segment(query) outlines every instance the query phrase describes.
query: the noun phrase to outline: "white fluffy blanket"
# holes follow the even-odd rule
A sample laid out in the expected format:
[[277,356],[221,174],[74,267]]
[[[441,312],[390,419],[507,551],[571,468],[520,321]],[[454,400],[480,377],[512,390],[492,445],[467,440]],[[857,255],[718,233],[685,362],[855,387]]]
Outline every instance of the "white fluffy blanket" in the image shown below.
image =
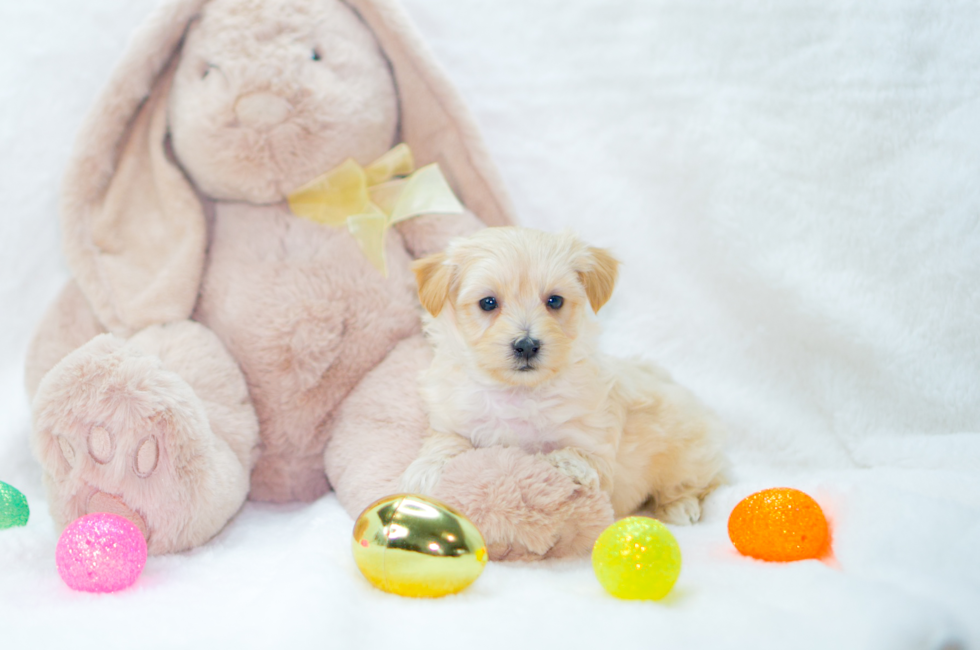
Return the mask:
[[[608,351],[657,359],[698,393],[730,423],[734,481],[710,497],[701,524],[675,530],[685,562],[674,594],[660,603],[620,602],[601,591],[588,561],[490,566],[469,591],[443,600],[416,601],[380,593],[360,577],[349,552],[350,519],[331,495],[309,506],[248,505],[216,540],[190,553],[150,559],[136,587],[102,597],[72,592],[59,580],[53,560],[57,534],[48,515],[38,467],[28,449],[29,410],[21,383],[22,358],[31,330],[67,275],[60,253],[56,208],[58,184],[75,131],[131,32],[155,0],[3,0],[0,17],[0,479],[21,488],[33,507],[27,528],[0,531],[0,648],[525,648],[980,648],[980,27],[980,4],[967,0],[749,0],[735,4],[724,0],[406,0],[408,9],[474,111],[525,224],[548,229],[573,228],[593,243],[611,248],[624,261],[621,285],[601,317]],[[816,497],[832,519],[835,561],[768,564],[739,556],[727,539],[726,518],[739,499],[760,488],[794,486]]]

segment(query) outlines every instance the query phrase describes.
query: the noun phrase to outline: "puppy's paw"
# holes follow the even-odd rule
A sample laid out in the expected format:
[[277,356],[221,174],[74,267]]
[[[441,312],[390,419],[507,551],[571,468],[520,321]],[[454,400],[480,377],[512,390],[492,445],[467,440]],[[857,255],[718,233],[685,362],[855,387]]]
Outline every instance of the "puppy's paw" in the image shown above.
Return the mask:
[[401,492],[426,495],[431,494],[441,478],[446,461],[429,457],[416,459],[405,471],[399,483],[399,488]]
[[598,489],[600,482],[598,473],[595,469],[580,452],[569,448],[565,448],[547,454],[543,457],[558,470],[583,487]]
[[701,514],[701,509],[699,500],[693,496],[686,496],[662,506],[655,513],[656,518],[666,523],[677,525],[688,525],[693,524],[699,521]]

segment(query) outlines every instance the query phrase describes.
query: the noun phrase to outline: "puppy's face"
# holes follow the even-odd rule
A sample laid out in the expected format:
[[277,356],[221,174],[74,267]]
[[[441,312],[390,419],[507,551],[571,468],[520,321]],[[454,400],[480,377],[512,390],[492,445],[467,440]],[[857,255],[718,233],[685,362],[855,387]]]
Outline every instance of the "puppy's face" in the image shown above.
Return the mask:
[[487,228],[470,237],[452,242],[446,252],[419,260],[413,267],[417,278],[421,302],[432,315],[453,327],[470,352],[467,360],[497,382],[513,386],[536,386],[554,377],[582,351],[580,338],[588,309],[597,311],[610,297],[616,279],[618,262],[603,250],[587,246],[570,234],[555,235],[523,228]]

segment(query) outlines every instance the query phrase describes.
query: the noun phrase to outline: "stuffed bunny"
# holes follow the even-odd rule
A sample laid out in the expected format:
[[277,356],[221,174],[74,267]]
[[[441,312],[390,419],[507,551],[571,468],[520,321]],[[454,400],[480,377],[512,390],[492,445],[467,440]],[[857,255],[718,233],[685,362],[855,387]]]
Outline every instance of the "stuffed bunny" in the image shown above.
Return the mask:
[[[82,129],[63,186],[61,213],[66,255],[74,277],[43,320],[28,355],[27,386],[33,398],[33,449],[43,468],[52,515],[61,527],[87,512],[108,511],[126,516],[144,531],[151,554],[174,552],[202,544],[218,533],[248,498],[274,502],[315,500],[332,488],[351,515],[396,489],[400,474],[416,455],[426,426],[415,378],[431,357],[420,332],[418,299],[409,266],[413,259],[441,249],[449,238],[489,225],[512,224],[511,210],[470,118],[392,0],[168,0],[142,25]],[[583,553],[613,516],[607,497],[574,484],[542,460],[513,449],[485,449],[462,455],[448,465],[435,495],[468,514],[486,535],[492,558],[529,558]],[[366,166],[399,143],[407,143],[419,164],[437,163],[467,210],[461,215],[428,214],[401,222],[386,234],[387,277],[368,261],[349,231],[298,218],[284,200],[298,187],[349,159]]]

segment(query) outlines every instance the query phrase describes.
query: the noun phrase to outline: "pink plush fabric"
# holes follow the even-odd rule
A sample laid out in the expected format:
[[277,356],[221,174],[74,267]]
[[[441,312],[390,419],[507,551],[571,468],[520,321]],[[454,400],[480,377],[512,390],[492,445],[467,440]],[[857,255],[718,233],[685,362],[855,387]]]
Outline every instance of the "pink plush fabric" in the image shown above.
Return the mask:
[[129,516],[137,526],[147,530],[150,553],[160,553],[194,546],[209,540],[240,507],[248,491],[249,474],[259,433],[248,393],[237,366],[214,335],[200,324],[185,321],[147,328],[127,342],[111,334],[101,334],[60,361],[42,380],[35,398],[34,450],[44,469],[52,514],[61,527],[90,512],[106,511],[104,494],[115,497],[114,512]]
[[614,521],[612,507],[606,494],[579,486],[541,461],[513,448],[484,448],[464,453],[448,464],[435,495],[469,515],[488,540],[488,550],[493,560],[526,560],[544,557],[561,557],[587,554],[603,529]]
[[[351,515],[393,490],[401,471],[414,457],[426,426],[415,381],[429,357],[419,326],[420,309],[409,265],[414,258],[440,250],[452,236],[513,222],[508,202],[470,118],[396,5],[383,0],[167,0],[142,28],[84,125],[65,180],[61,213],[68,263],[75,277],[41,324],[29,355],[26,380],[34,401],[33,446],[46,476],[53,516],[60,526],[91,510],[110,508],[143,528],[152,554],[199,546],[219,531],[247,498],[277,502],[314,500],[333,486]],[[475,518],[497,558],[526,558],[581,553],[612,516],[607,499],[577,487],[545,462],[507,450],[487,450],[461,458],[448,470],[439,495]],[[388,278],[370,265],[348,232],[298,219],[283,201],[295,187],[348,158],[366,164],[401,140],[411,145],[419,166],[437,161],[469,212],[462,216],[427,215],[401,223],[387,233]]]

